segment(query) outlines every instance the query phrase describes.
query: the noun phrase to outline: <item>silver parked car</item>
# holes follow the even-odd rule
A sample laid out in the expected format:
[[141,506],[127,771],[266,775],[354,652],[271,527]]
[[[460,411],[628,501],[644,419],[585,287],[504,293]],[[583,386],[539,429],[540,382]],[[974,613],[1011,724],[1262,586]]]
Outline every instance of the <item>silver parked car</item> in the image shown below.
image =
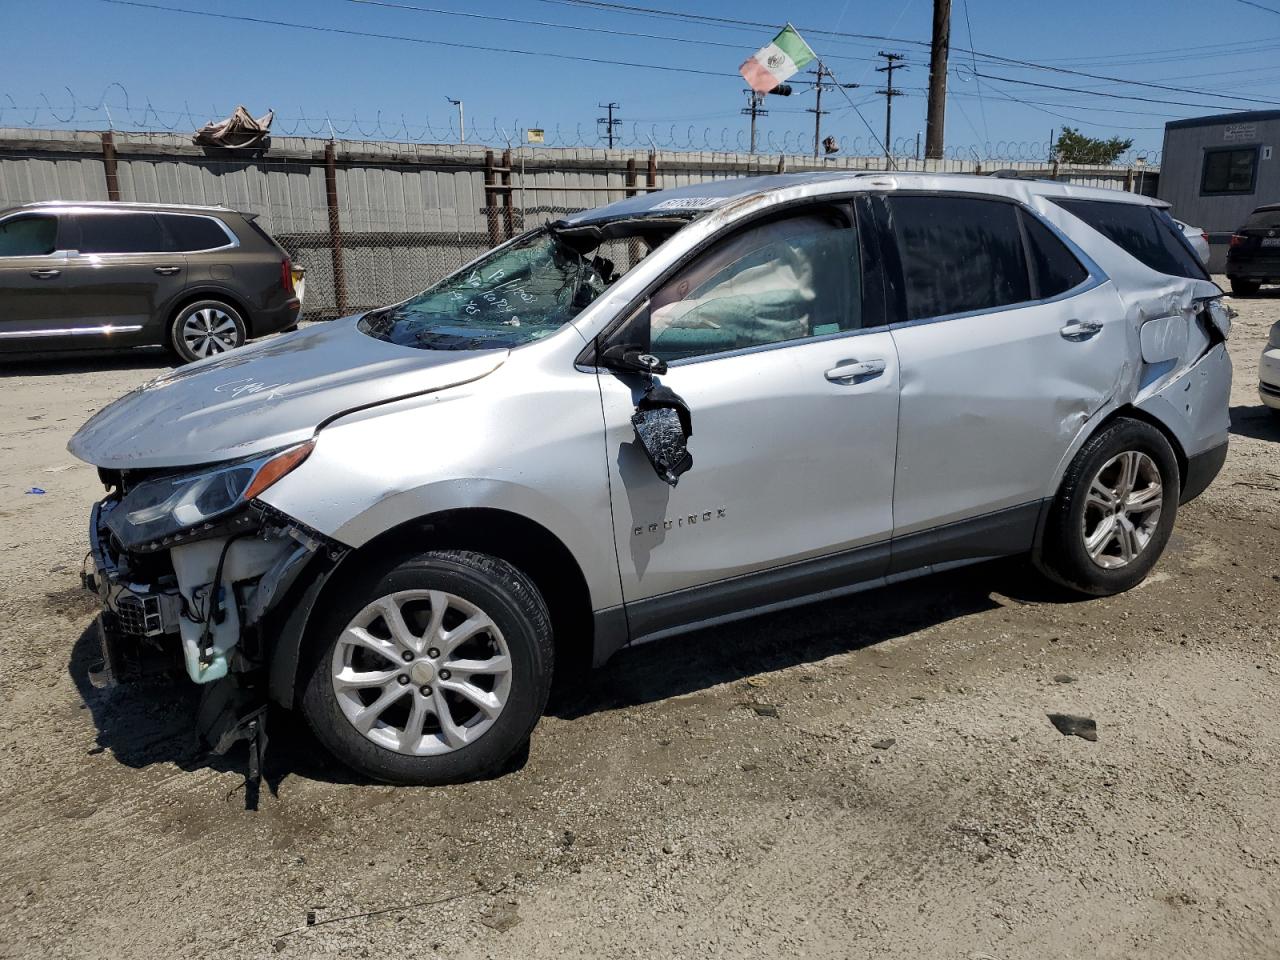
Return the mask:
[[490,773],[526,742],[545,705],[554,669],[583,658],[600,665],[622,646],[994,557],[1025,554],[1051,578],[1085,594],[1108,595],[1141,582],[1166,546],[1178,507],[1208,486],[1227,454],[1229,311],[1160,203],[1131,195],[1052,183],[957,176],[823,173],[718,181],[623,200],[520,235],[406,302],[281,337],[163,375],[100,411],[72,438],[70,450],[98,468],[109,493],[92,509],[90,587],[101,596],[105,661],[98,679],[136,677],[171,659],[206,691],[200,733],[216,748],[260,733],[267,701],[301,709],[321,742],[351,767],[390,782],[439,783]]

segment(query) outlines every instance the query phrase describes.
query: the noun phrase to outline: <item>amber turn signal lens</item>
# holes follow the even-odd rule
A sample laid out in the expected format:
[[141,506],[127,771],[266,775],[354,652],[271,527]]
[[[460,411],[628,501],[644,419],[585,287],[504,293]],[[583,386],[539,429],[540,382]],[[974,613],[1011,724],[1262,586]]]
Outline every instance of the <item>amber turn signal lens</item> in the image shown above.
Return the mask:
[[243,497],[245,501],[252,500],[307,459],[316,442],[311,440],[305,443],[282,452],[264,464],[244,492]]

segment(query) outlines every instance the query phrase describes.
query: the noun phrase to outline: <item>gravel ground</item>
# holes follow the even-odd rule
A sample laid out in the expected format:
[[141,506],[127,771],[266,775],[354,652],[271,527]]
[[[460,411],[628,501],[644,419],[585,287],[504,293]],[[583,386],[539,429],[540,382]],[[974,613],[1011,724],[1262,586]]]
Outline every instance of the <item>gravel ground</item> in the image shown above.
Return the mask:
[[[1237,302],[1231,451],[1225,470],[1207,494],[1182,511],[1166,556],[1145,584],[1124,596],[1079,602],[1045,587],[1017,561],[990,564],[631,650],[553,704],[522,767],[491,781],[441,789],[396,788],[362,782],[326,760],[295,722],[275,722],[267,790],[257,812],[246,811],[239,755],[203,758],[190,735],[193,698],[181,687],[95,691],[85,680],[93,606],[76,581],[96,475],[65,452],[66,438],[98,406],[165,367],[163,354],[11,366],[0,408],[0,850],[0,956],[59,957],[595,957],[628,958],[781,956],[908,958],[1273,957],[1280,955],[1280,735],[1272,721],[1279,685],[1280,423],[1257,403],[1257,356],[1280,305],[1275,294]],[[1060,735],[1045,716],[1058,711],[1096,718],[1097,742]]]

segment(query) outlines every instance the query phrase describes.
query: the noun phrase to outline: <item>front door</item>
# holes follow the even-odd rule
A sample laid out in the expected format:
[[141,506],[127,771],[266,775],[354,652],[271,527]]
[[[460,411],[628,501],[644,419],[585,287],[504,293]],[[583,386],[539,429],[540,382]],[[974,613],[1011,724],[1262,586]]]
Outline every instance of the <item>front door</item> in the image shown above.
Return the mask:
[[657,379],[685,400],[692,413],[692,468],[672,487],[658,476],[637,441],[631,419],[647,378],[603,370],[598,373],[605,419],[614,523],[622,586],[633,638],[874,578],[887,567],[898,408],[898,363],[891,335],[880,325],[879,298],[864,298],[860,246],[850,208],[824,206],[753,224],[713,243],[653,292],[646,312],[650,352],[670,365]]

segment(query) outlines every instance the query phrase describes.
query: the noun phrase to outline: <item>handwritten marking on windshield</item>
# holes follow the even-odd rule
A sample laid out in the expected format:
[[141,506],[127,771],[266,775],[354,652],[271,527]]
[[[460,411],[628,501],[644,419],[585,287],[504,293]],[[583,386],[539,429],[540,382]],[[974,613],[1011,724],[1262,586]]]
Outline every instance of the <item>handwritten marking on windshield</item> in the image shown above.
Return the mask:
[[283,383],[265,384],[250,378],[243,378],[238,380],[229,381],[215,387],[213,392],[222,393],[230,393],[234,399],[244,395],[255,395],[261,393],[267,394],[263,399],[270,400],[277,398],[276,390],[284,385]]

